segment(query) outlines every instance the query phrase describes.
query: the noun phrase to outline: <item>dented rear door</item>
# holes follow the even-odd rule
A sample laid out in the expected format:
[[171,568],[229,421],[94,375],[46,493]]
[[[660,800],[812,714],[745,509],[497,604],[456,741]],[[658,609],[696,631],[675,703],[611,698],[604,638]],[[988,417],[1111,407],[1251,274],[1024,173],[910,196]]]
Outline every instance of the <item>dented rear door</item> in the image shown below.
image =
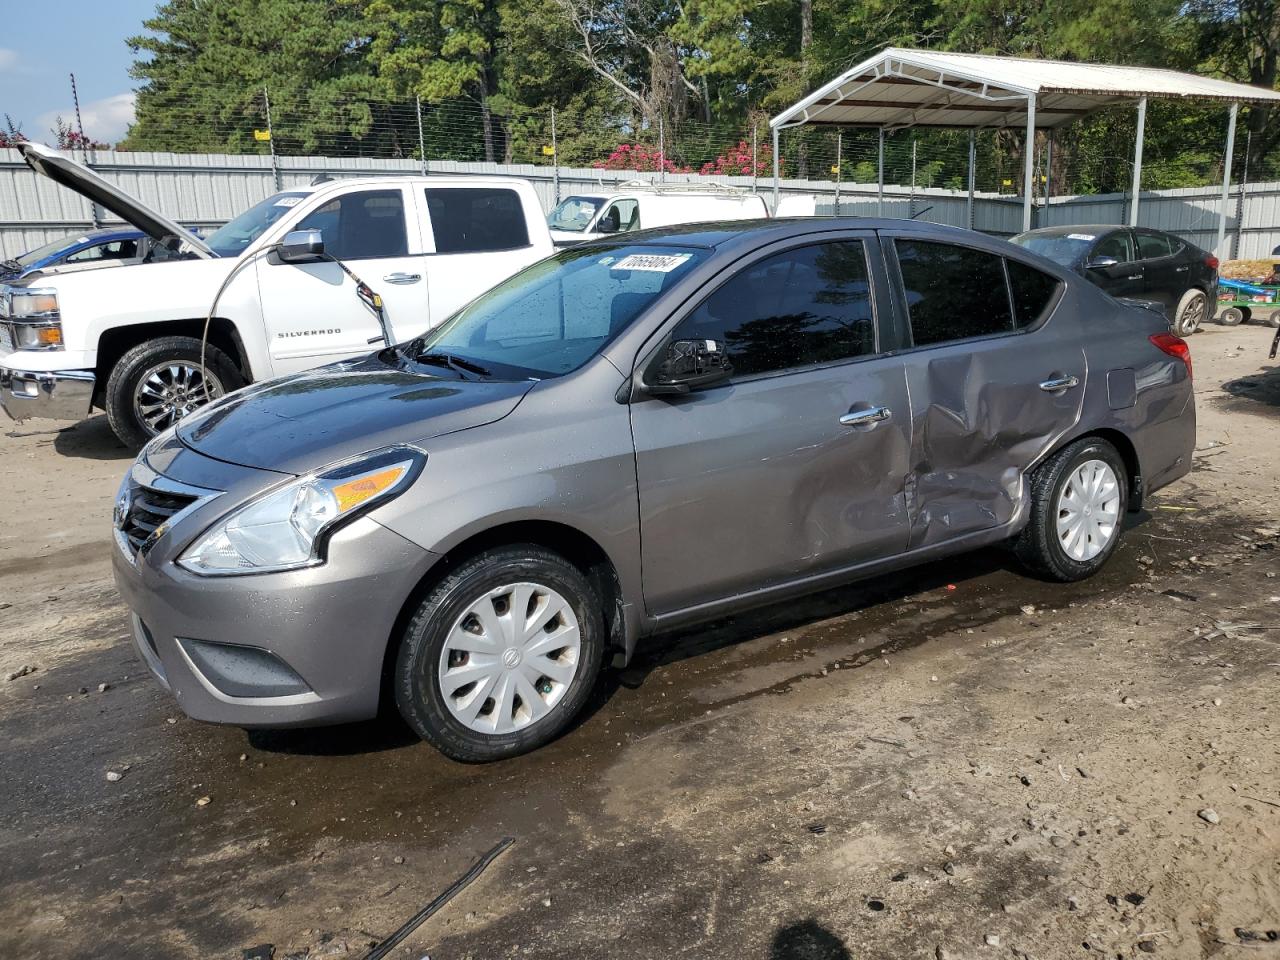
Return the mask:
[[912,550],[1012,524],[1026,507],[1028,471],[1073,428],[1080,418],[1086,382],[1086,360],[1077,325],[1053,320],[1062,292],[1061,281],[1016,259],[1007,258],[985,243],[972,247],[904,233],[885,244],[891,271],[897,275],[900,310],[908,325],[910,348],[904,353],[913,427],[906,497]]

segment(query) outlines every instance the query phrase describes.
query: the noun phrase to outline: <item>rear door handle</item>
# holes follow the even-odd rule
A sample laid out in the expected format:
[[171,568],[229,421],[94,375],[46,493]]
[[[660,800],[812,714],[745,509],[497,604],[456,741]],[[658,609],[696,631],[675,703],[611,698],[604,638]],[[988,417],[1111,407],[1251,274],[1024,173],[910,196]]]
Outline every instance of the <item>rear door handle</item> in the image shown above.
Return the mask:
[[1184,266],[1176,267],[1174,272],[1185,272],[1189,270],[1189,266],[1185,265]]
[[1076,376],[1064,376],[1040,382],[1039,387],[1042,391],[1051,392],[1062,390],[1070,389],[1078,386],[1080,381]]
[[1124,279],[1131,280],[1141,280],[1143,276],[1141,273],[1136,275],[1130,275]]
[[892,414],[890,408],[880,406],[856,411],[852,411],[840,417],[840,424],[849,427],[874,425],[890,419]]
[[394,272],[386,275],[382,278],[383,282],[395,284],[409,284],[418,282],[421,278],[420,274],[414,273],[398,272]]

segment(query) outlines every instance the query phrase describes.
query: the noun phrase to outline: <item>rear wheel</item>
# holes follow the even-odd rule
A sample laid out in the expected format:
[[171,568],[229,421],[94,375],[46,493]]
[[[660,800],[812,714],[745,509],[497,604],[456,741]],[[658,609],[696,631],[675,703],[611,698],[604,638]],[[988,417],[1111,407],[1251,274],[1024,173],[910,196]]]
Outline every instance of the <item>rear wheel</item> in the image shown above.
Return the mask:
[[1189,336],[1197,331],[1202,324],[1208,304],[1208,300],[1204,292],[1194,288],[1184,293],[1174,314],[1173,331],[1176,335],[1183,337]]
[[601,667],[604,644],[602,602],[585,575],[561,556],[536,545],[517,545],[485,551],[454,569],[427,593],[407,626],[395,667],[395,698],[400,711],[413,730],[450,758],[466,762],[490,761],[520,754],[547,743],[565,729],[586,702]]
[[1014,552],[1029,569],[1048,578],[1065,582],[1085,579],[1100,570],[1118,545],[1127,504],[1128,476],[1122,459],[1112,444],[1096,438],[1083,438],[1053,455],[1034,472],[1031,479],[1031,518],[1014,544]]
[[1280,328],[1280,310],[1269,313],[1267,317],[1265,323],[1272,328]]
[[104,403],[110,426],[119,439],[129,447],[136,448],[201,406],[243,385],[244,381],[231,359],[216,346],[206,345],[202,361],[200,340],[188,337],[174,336],[147,341],[129,350],[116,362],[107,380]]
[[1240,325],[1246,318],[1245,312],[1240,307],[1228,307],[1218,316],[1218,322],[1223,325],[1232,326]]

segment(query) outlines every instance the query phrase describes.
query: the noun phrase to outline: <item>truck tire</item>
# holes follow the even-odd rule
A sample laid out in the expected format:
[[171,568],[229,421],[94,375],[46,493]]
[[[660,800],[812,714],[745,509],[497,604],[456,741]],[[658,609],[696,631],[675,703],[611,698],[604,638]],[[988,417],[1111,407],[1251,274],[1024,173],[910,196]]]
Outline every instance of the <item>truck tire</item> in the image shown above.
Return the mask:
[[206,345],[201,368],[201,344],[198,339],[181,336],[167,336],[144,342],[127,351],[112,368],[106,384],[104,405],[111,429],[126,447],[136,449],[186,415],[209,401],[244,385],[244,380],[230,357],[214,345]]
[[1029,523],[1013,543],[1015,556],[1031,571],[1051,581],[1070,582],[1085,579],[1100,570],[1119,544],[1128,503],[1128,476],[1122,457],[1108,441],[1088,436],[1051,455],[1029,478],[1031,506]]
[[545,744],[564,730],[584,706],[600,672],[604,647],[603,604],[596,590],[578,568],[554,552],[530,543],[489,549],[457,565],[426,593],[407,624],[397,656],[394,675],[395,701],[404,719],[418,735],[455,761],[474,763],[506,759]]

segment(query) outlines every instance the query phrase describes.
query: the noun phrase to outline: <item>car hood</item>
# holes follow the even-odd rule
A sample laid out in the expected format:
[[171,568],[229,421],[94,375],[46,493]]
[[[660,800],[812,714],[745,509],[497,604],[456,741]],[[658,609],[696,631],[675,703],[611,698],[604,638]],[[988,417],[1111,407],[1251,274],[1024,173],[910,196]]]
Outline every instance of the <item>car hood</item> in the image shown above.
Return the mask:
[[298,475],[395,443],[415,443],[498,420],[512,412],[536,381],[464,381],[412,364],[383,360],[379,354],[257,384],[220,400],[182,422],[177,433],[182,443],[201,454],[233,464]]
[[36,172],[76,192],[112,212],[153,239],[162,242],[171,236],[181,240],[181,252],[188,252],[202,258],[213,258],[217,256],[199,237],[108,182],[89,169],[45,145],[31,142],[23,142],[16,145],[26,163]]

